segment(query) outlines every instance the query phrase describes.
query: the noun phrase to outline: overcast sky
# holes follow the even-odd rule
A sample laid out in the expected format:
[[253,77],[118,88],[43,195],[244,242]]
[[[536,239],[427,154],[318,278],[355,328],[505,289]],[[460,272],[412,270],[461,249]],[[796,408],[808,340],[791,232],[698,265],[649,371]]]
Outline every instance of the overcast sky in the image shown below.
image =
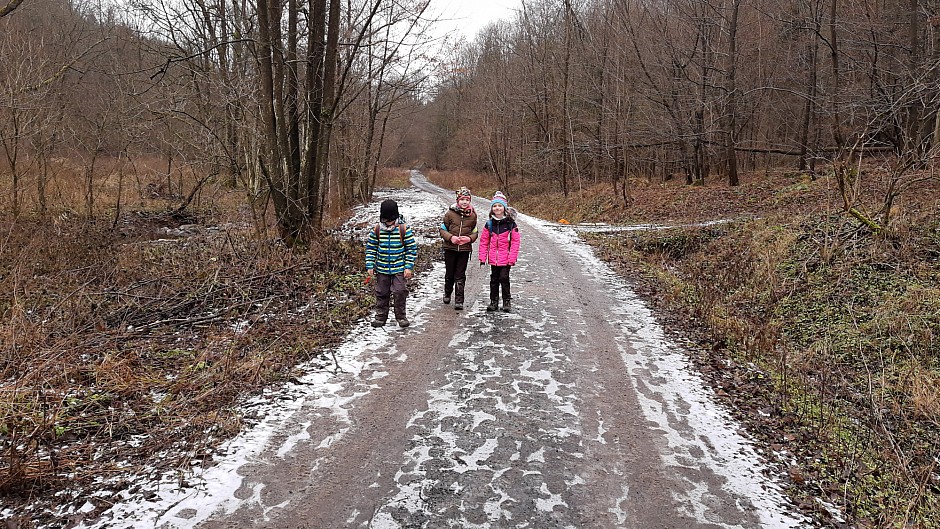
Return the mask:
[[483,28],[488,22],[501,19],[512,20],[516,10],[521,4],[521,0],[433,0],[433,6],[443,19],[440,23],[442,33],[450,29],[457,29],[463,33],[468,40],[473,40],[477,32]]

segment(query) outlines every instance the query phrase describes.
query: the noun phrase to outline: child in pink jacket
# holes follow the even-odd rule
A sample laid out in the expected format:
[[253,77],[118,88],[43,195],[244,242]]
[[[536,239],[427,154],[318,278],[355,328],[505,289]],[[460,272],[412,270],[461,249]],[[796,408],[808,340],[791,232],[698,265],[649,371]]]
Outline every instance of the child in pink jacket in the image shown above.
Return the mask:
[[511,299],[510,290],[510,268],[516,264],[520,245],[520,234],[516,223],[509,208],[507,199],[503,193],[497,190],[492,200],[489,218],[480,235],[479,257],[481,267],[487,262],[491,265],[490,288],[490,302],[486,310],[492,312],[498,309],[500,287],[502,290],[502,312],[509,312]]

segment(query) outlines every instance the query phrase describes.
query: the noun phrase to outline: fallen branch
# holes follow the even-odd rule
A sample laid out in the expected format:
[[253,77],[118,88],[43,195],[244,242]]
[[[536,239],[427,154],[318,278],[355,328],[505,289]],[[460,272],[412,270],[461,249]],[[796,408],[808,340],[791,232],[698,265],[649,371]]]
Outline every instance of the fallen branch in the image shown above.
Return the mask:
[[883,227],[860,212],[860,211],[853,207],[848,210],[848,213],[860,221],[869,228],[870,231],[876,235],[882,233]]

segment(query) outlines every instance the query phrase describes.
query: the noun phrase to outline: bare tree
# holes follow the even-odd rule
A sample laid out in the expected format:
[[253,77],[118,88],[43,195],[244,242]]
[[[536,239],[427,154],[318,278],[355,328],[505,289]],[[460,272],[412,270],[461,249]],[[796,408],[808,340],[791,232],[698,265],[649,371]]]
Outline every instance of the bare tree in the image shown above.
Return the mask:
[[[38,175],[36,186],[40,211],[46,209],[45,178],[49,173],[49,158],[53,155],[56,144],[51,140],[62,137],[57,131],[66,112],[74,111],[78,107],[70,106],[67,94],[73,78],[71,72],[81,70],[101,52],[104,40],[93,34],[93,25],[76,15],[79,5],[65,6],[43,2],[34,2],[21,9],[16,16],[0,21],[5,27],[0,33],[0,53],[5,59],[5,67],[0,74],[0,144],[11,175],[12,212],[19,215],[23,201],[23,180]],[[52,28],[46,33],[34,31],[36,26]]]
[[[31,158],[22,154],[32,137],[41,133],[42,115],[42,94],[32,89],[32,85],[40,79],[42,67],[32,60],[32,52],[27,41],[13,42],[6,40],[0,44],[0,53],[7,58],[5,74],[0,79],[0,134],[0,145],[10,173],[11,197],[11,210],[15,216],[20,214],[21,200],[21,181],[32,165]],[[26,48],[19,48],[25,53],[17,54],[11,48],[19,43],[26,44]],[[33,66],[38,67],[40,71],[35,70]]]

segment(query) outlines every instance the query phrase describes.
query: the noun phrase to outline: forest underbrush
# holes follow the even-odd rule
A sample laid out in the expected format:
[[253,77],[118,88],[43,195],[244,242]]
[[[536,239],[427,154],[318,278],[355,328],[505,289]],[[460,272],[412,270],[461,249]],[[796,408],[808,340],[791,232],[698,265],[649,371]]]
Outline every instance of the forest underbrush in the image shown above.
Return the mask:
[[[232,434],[238,427],[238,418],[227,410],[239,395],[255,391],[269,383],[290,377],[292,365],[315,358],[323,346],[342,338],[346,325],[362,316],[370,303],[361,287],[360,248],[326,239],[303,255],[234,230],[216,231],[190,225],[194,233],[127,240],[109,230],[85,226],[57,234],[44,223],[16,221],[0,256],[3,269],[0,339],[5,354],[0,369],[0,443],[4,454],[0,468],[0,493],[30,497],[55,489],[70,481],[101,474],[106,460],[149,460],[152,455],[183,440],[195,458],[200,446]],[[170,459],[160,463],[176,467],[184,463]]]
[[[599,255],[616,266],[655,308],[664,324],[689,346],[692,357],[726,403],[788,474],[790,493],[801,508],[834,527],[883,528],[940,528],[940,245],[940,185],[936,180],[923,182],[899,198],[894,222],[884,231],[876,234],[838,208],[832,182],[782,176],[775,178],[756,177],[737,190],[718,183],[704,187],[636,186],[629,207],[612,207],[603,190],[557,204],[574,221],[680,224],[680,228],[587,236]],[[696,228],[693,223],[723,219],[730,222]]]
[[256,229],[257,213],[246,205],[243,190],[217,190],[231,197],[211,201],[217,207],[176,212],[173,201],[148,201],[143,209],[127,209],[115,223],[111,216],[89,219],[68,213],[2,218],[6,228],[0,247],[0,435],[0,496],[8,511],[0,510],[0,518],[9,528],[66,527],[69,521],[50,516],[56,506],[91,501],[99,511],[110,507],[105,500],[88,494],[103,477],[118,472],[161,474],[176,470],[184,481],[187,469],[243,426],[237,403],[274,383],[294,380],[303,362],[311,369],[335,369],[329,346],[342,340],[351,326],[370,311],[375,298],[364,284],[362,244],[340,237],[318,237],[306,251],[291,250]]

